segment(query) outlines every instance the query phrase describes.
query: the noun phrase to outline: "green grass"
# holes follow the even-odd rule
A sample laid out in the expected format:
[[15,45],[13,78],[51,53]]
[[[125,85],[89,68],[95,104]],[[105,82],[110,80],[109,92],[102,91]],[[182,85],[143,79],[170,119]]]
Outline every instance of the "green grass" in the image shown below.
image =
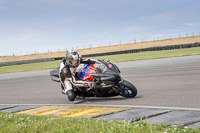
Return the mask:
[[56,60],[58,61],[44,62],[36,63],[26,64],[16,65],[8,66],[4,66],[0,67],[0,74],[5,73],[21,72],[26,71],[42,70],[49,69],[53,69],[59,66],[61,61],[62,60]]
[[14,114],[2,112],[0,112],[0,132],[3,133],[15,133],[19,132],[36,133],[78,133],[76,132],[85,133],[153,133],[151,132],[158,133],[165,133],[163,132],[171,133],[175,132],[184,133],[184,132],[191,133],[196,133],[200,132],[200,128],[198,129],[189,129],[182,127],[173,127],[169,125],[159,124],[155,125],[147,124],[147,123],[140,120],[140,121],[132,123],[133,122],[117,121],[112,121],[112,122],[101,120],[89,118],[65,118],[49,116],[31,116],[20,114]]
[[96,59],[98,58],[107,60],[111,60],[111,62],[123,62],[128,61],[145,60],[154,59],[165,58],[174,57],[187,56],[196,55],[200,55],[200,47],[197,47],[195,48],[182,49],[170,50],[158,51],[142,52],[137,53],[125,54],[115,55],[107,56],[93,57]]
[[[144,52],[143,52],[127,54],[114,55],[106,56],[93,57],[91,58],[99,59],[112,60],[110,61],[114,63],[117,62],[121,62],[130,61],[143,60],[156,59],[163,58],[176,57],[185,56],[196,55],[200,55],[200,47],[198,47],[194,48],[181,49],[173,50],[156,51]],[[45,62],[28,64],[16,65],[10,66],[6,66],[0,67],[0,74],[5,73],[19,72],[26,71],[40,70],[49,69],[53,69],[59,66],[61,60],[57,60],[59,61]]]

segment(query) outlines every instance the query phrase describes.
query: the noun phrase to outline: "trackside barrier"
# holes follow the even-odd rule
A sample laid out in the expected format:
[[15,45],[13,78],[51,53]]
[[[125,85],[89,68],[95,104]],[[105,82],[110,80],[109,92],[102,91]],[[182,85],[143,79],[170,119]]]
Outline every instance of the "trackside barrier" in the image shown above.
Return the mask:
[[158,47],[154,47],[139,49],[133,49],[129,50],[117,51],[112,52],[100,53],[92,54],[84,55],[81,57],[89,57],[102,56],[111,55],[122,54],[135,53],[139,52],[154,51],[168,50],[177,49],[189,48],[194,47],[200,47],[200,42],[196,43],[188,44],[177,45],[163,46]]
[[[119,51],[110,52],[102,53],[90,54],[86,55],[82,55],[82,57],[88,57],[86,58],[90,57],[103,56],[110,55],[123,54],[134,53],[150,51],[157,51],[166,50],[181,49],[195,47],[200,47],[200,42],[196,43],[186,44],[178,45],[162,46],[158,47],[154,47],[139,49],[135,49]],[[58,57],[56,58],[43,58],[39,59],[25,60],[18,61],[4,62],[0,62],[0,67],[3,66],[18,65],[23,64],[34,63],[41,62],[45,62],[57,60],[61,60],[65,57]]]
[[53,61],[56,59],[54,58],[41,58],[39,59],[24,60],[16,61],[4,62],[0,62],[0,67],[3,66],[8,66],[15,65],[26,64],[35,63],[44,62]]

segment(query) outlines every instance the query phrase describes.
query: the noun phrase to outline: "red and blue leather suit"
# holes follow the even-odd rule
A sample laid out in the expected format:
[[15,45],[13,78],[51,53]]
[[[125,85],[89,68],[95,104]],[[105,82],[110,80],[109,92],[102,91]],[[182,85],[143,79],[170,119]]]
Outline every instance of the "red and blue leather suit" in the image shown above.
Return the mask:
[[[87,78],[81,80],[76,78],[75,74],[78,72],[79,67],[85,66],[84,65],[84,64],[86,65],[91,64],[91,65],[95,63],[95,60],[91,59],[86,59],[80,58],[80,64],[82,64],[77,67],[71,67],[66,63],[66,59],[64,58],[60,64],[60,69],[59,74],[60,80],[62,84],[63,88],[63,92],[65,93],[70,90],[73,90],[73,85],[79,87],[87,87],[89,88],[94,87],[94,82],[90,82],[92,78],[91,77],[90,75],[87,75]],[[83,81],[84,80],[86,81]]]

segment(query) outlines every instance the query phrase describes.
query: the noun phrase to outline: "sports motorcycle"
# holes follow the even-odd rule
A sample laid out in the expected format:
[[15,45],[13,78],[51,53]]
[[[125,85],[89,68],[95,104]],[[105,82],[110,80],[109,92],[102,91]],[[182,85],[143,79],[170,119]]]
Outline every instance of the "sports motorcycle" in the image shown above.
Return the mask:
[[[95,88],[91,89],[87,87],[78,87],[73,85],[73,87],[74,91],[77,96],[77,98],[82,96],[82,99],[86,97],[108,97],[117,96],[119,95],[126,98],[132,98],[136,96],[137,94],[137,90],[135,86],[131,83],[121,77],[120,74],[121,73],[118,67],[114,64],[109,61],[102,60],[100,59],[96,59],[96,63],[95,64],[83,65],[85,64],[80,64],[77,71],[76,70],[75,78],[85,81],[93,81],[95,84]],[[60,82],[59,73],[59,67],[49,72],[50,73],[51,79],[56,82]],[[62,83],[61,86],[63,88]]]

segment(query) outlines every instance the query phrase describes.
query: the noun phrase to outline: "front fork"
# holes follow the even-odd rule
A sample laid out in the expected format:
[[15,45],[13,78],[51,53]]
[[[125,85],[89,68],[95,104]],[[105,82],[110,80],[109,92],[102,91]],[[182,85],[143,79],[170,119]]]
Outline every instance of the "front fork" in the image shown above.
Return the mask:
[[121,78],[115,83],[118,84],[119,84],[123,82],[124,80],[125,79]]
[[124,81],[121,77],[115,84],[116,85],[112,87],[113,91],[118,92],[120,94],[124,93],[123,92],[120,86],[118,85]]

